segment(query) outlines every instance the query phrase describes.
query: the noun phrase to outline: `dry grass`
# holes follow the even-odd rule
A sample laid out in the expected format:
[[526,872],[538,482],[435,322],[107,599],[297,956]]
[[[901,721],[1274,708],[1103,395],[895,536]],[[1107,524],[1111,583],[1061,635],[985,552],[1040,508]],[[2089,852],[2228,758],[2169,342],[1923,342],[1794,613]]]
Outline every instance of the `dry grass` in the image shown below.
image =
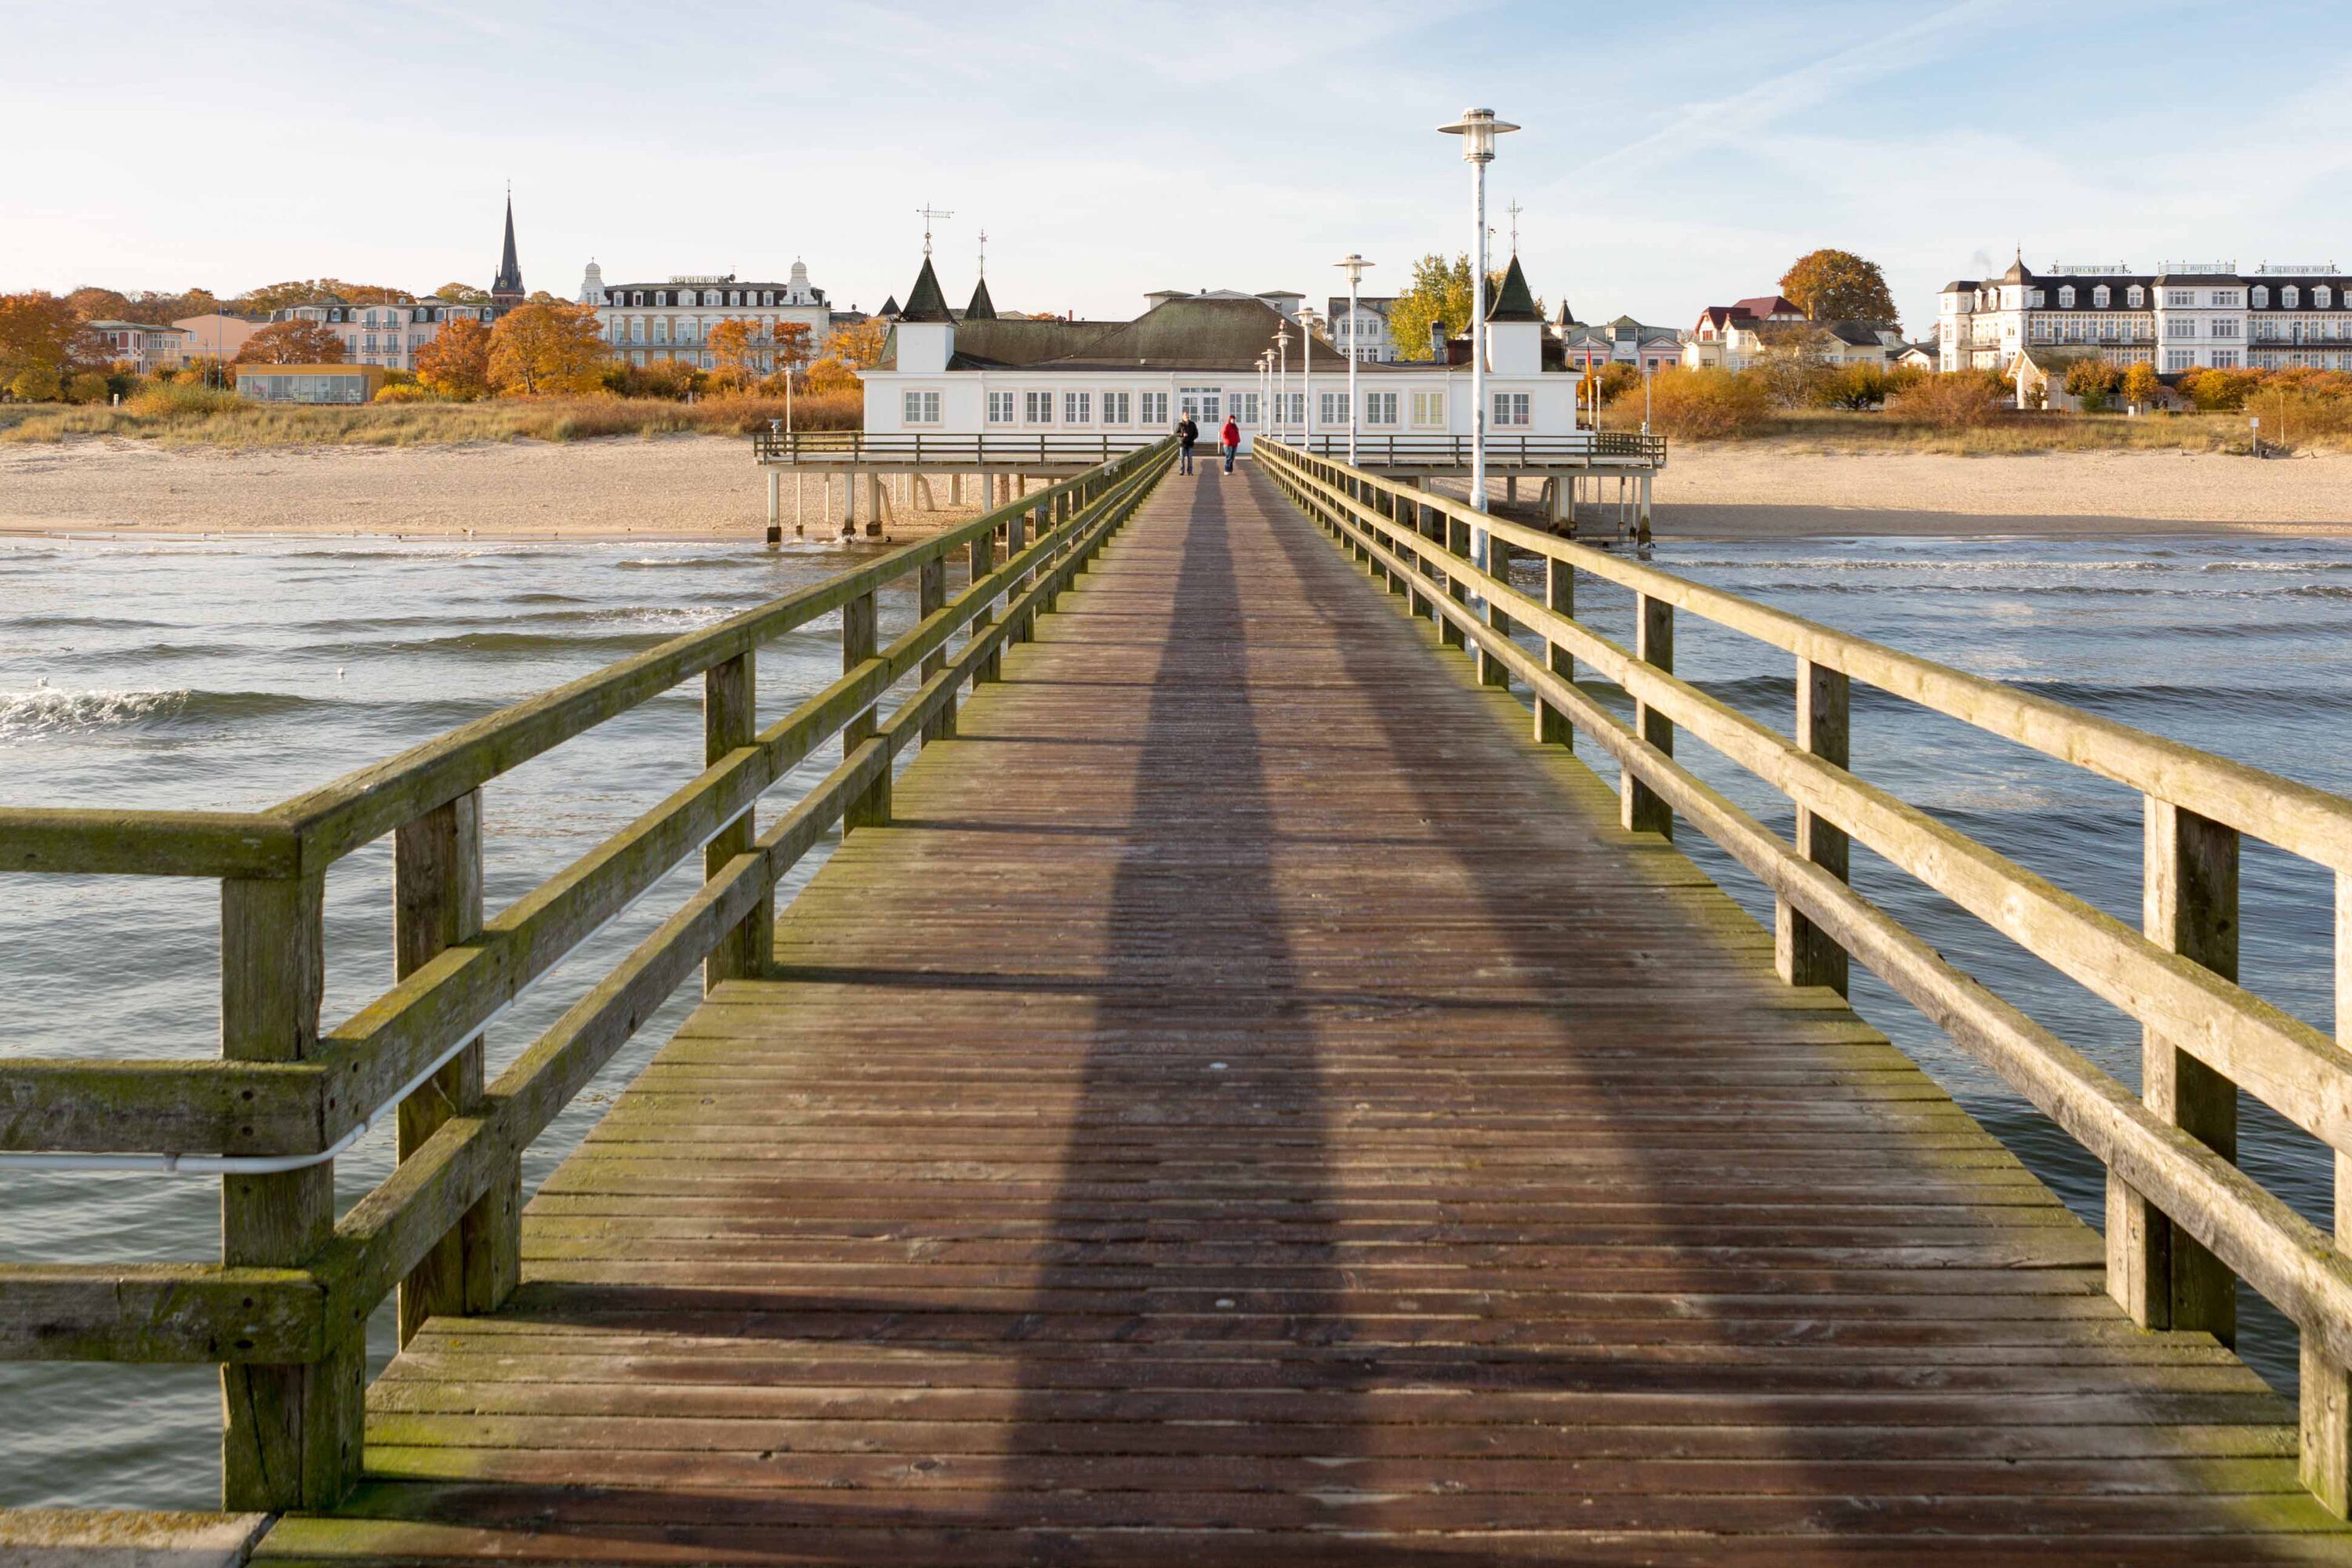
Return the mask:
[[[645,437],[680,433],[745,435],[784,415],[782,398],[711,396],[689,405],[668,400],[604,397],[339,405],[269,405],[210,398],[151,397],[143,394],[121,407],[47,404],[0,405],[0,441],[35,442],[101,436],[147,439],[169,446],[247,448],[321,445],[401,446],[530,440],[562,441],[631,435]],[[862,396],[855,392],[795,395],[793,412],[797,429],[856,429],[862,424]]]
[[1981,426],[1945,429],[1892,413],[1782,412],[1761,435],[1792,450],[1841,454],[1905,452],[1984,456],[2065,452],[2141,451],[2245,453],[2251,446],[2246,418],[2239,415],[2001,414]]

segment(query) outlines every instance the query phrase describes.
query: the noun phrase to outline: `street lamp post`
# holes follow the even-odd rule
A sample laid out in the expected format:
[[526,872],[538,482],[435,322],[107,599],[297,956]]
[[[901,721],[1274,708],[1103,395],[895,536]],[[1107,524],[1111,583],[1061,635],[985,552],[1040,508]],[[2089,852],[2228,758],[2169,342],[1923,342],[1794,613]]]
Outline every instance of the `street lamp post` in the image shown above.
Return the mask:
[[1357,433],[1360,419],[1358,396],[1359,331],[1358,303],[1360,284],[1363,271],[1373,265],[1353,252],[1336,265],[1346,271],[1349,283],[1349,314],[1347,319],[1348,390],[1348,462],[1352,467],[1358,463]]
[[1302,301],[1299,327],[1302,352],[1301,433],[1302,445],[1311,455],[1314,411],[1311,381],[1312,332],[1305,313],[1305,305]]
[[1277,428],[1283,436],[1287,436],[1287,370],[1286,360],[1289,331],[1286,324],[1278,328],[1275,336],[1278,363],[1276,401]]
[[[1488,510],[1486,478],[1485,446],[1487,415],[1485,392],[1486,289],[1488,264],[1488,232],[1486,216],[1486,166],[1494,160],[1496,135],[1519,129],[1517,125],[1499,121],[1492,109],[1475,108],[1465,110],[1459,121],[1439,128],[1442,132],[1463,137],[1463,158],[1471,164],[1475,249],[1472,373],[1473,409],[1471,499],[1474,509],[1482,513]],[[1487,556],[1487,536],[1485,529],[1473,530],[1472,563],[1484,571]]]
[[1271,348],[1262,351],[1257,360],[1259,372],[1260,399],[1256,426],[1262,434],[1267,427],[1272,409],[1274,352]]

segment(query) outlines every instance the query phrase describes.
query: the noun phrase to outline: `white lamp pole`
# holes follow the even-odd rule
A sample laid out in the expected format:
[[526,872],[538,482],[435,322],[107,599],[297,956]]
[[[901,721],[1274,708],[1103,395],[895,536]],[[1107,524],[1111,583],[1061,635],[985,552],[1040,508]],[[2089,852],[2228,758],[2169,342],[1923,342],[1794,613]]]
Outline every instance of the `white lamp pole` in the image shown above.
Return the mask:
[[1349,313],[1347,318],[1348,389],[1349,426],[1348,430],[1348,462],[1352,467],[1357,464],[1357,433],[1360,419],[1358,394],[1358,336],[1360,321],[1358,312],[1359,288],[1363,270],[1373,265],[1357,254],[1352,253],[1336,265],[1347,272],[1349,286]]
[[1275,338],[1278,361],[1277,384],[1277,430],[1280,435],[1287,436],[1286,405],[1287,368],[1286,364],[1288,331],[1286,325],[1278,328]]
[[[1487,415],[1485,393],[1486,289],[1488,261],[1488,233],[1486,214],[1486,165],[1494,160],[1496,136],[1520,127],[1498,121],[1492,109],[1465,109],[1458,121],[1439,128],[1442,132],[1463,136],[1463,158],[1471,164],[1475,251],[1472,364],[1473,424],[1471,499],[1474,509],[1482,513],[1488,510],[1486,477],[1485,446]],[[1472,563],[1484,571],[1487,556],[1487,536],[1485,529],[1473,530]]]
[[1267,428],[1273,410],[1272,404],[1274,351],[1266,348],[1258,357],[1259,376],[1261,395],[1257,426],[1261,434]]
[[1307,320],[1305,301],[1302,301],[1299,322],[1302,350],[1302,444],[1308,452],[1313,452],[1312,437],[1314,411],[1311,380],[1312,331]]

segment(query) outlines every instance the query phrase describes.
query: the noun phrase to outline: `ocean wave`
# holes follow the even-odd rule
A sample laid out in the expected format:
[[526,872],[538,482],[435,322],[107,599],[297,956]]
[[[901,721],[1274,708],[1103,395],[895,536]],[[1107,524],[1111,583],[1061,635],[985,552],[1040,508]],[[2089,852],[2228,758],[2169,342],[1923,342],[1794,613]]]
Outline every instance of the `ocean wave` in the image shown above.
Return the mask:
[[218,692],[187,689],[135,690],[104,689],[79,691],[38,688],[29,690],[0,691],[0,740],[18,740],[47,733],[85,731],[163,724],[230,722],[292,712],[312,705],[315,700],[290,693],[247,691]]
[[612,563],[618,569],[671,569],[728,568],[741,569],[747,564],[740,556],[716,556],[635,558],[622,559]]

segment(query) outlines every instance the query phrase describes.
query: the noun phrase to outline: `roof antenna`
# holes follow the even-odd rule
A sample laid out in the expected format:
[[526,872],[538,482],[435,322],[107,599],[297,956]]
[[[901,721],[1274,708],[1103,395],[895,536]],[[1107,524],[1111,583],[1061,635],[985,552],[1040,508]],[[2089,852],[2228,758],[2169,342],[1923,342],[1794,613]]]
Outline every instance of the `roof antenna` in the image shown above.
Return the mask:
[[1510,216],[1510,237],[1509,253],[1514,258],[1517,256],[1519,247],[1518,219],[1524,209],[1515,197],[1507,205],[1507,210]]
[[987,236],[984,227],[978,232],[979,250],[978,273],[980,278],[984,279],[985,270],[985,247]]
[[925,222],[923,254],[928,259],[932,252],[932,237],[931,226],[934,220],[950,218],[954,216],[951,212],[929,208],[928,204],[918,212]]

